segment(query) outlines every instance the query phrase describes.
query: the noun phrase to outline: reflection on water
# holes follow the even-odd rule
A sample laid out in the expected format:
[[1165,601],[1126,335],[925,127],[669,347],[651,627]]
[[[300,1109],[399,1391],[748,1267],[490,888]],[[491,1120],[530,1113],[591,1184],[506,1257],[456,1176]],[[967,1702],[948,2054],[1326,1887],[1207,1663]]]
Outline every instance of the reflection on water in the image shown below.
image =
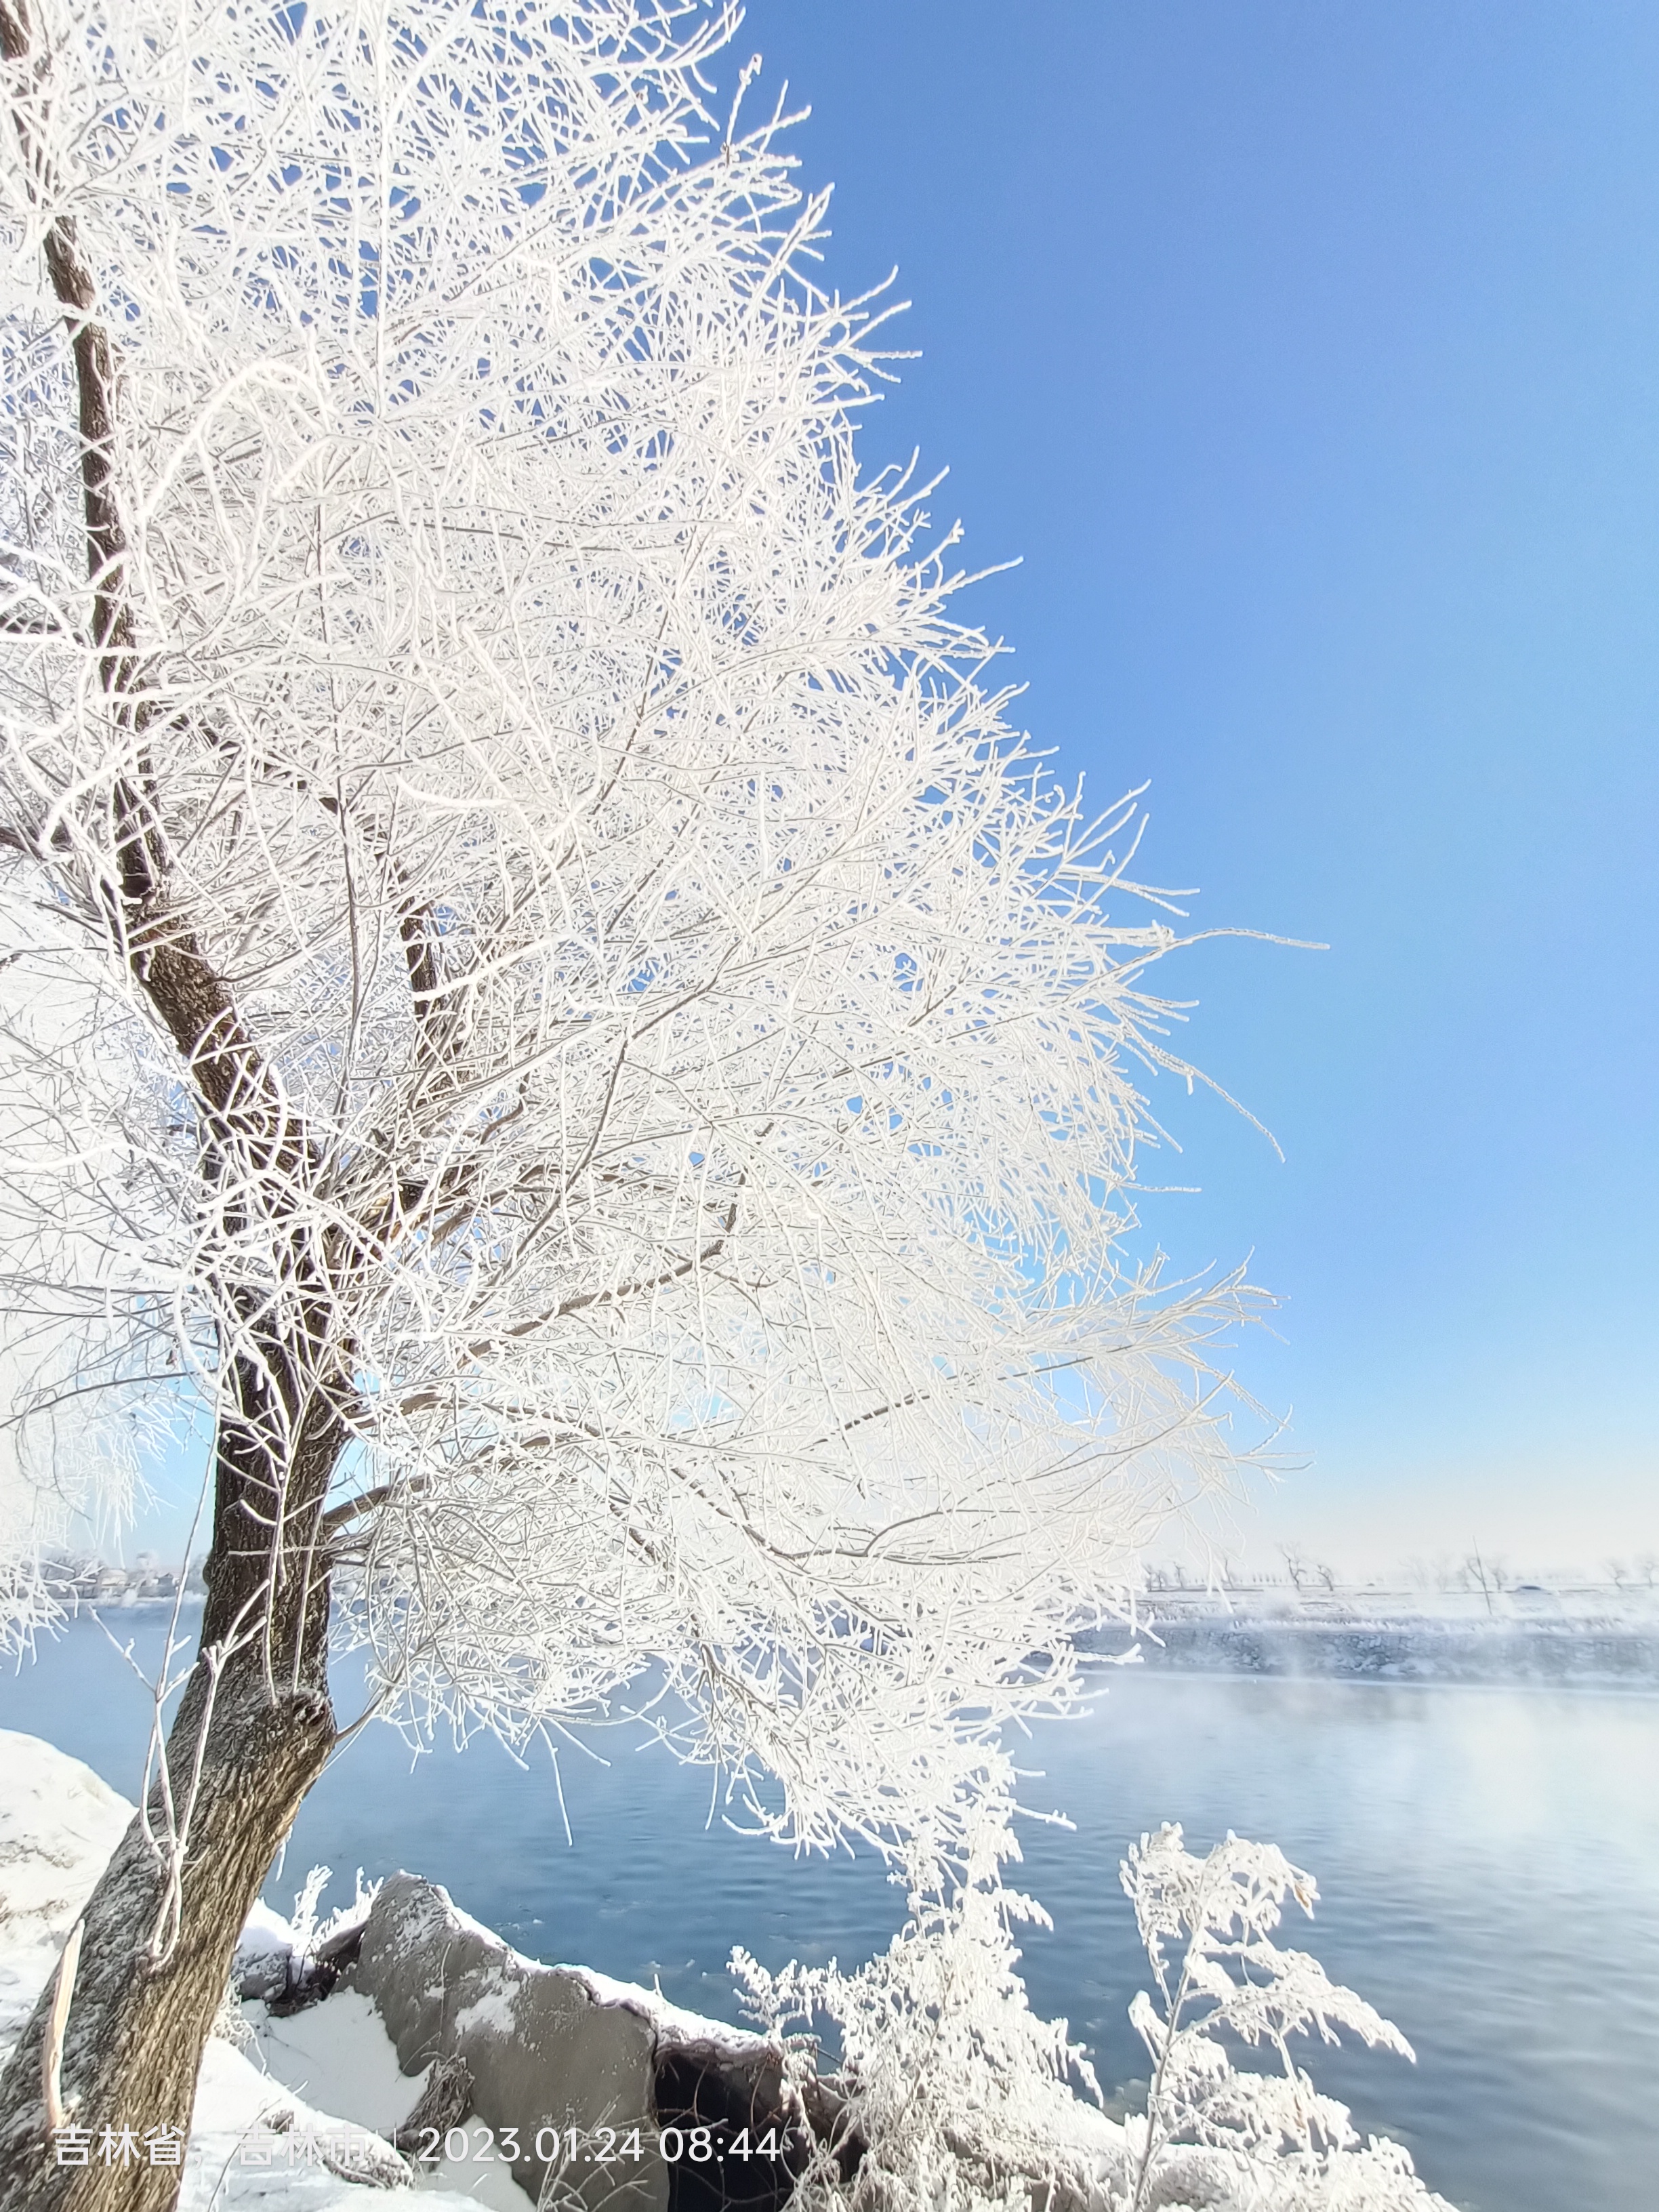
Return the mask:
[[[1025,1962],[1034,2004],[1070,2018],[1109,2085],[1144,2070],[1123,2013],[1143,1969],[1115,1866],[1128,1841],[1169,1817],[1200,1848],[1229,1829],[1274,1840],[1319,1876],[1323,1902],[1306,1946],[1401,2025],[1419,2054],[1417,2069],[1380,2055],[1316,2052],[1316,2079],[1352,2106],[1360,2125],[1406,2141],[1431,2183],[1469,2212],[1655,2212],[1659,2189],[1659,1700],[1645,1697],[1177,1676],[1117,1670],[1091,1718],[1042,1730],[1029,1747],[1026,1803],[1065,1810],[1075,1830],[1028,1826],[1022,1879],[1054,1914],[1054,1933],[1029,1932]],[[374,1875],[403,1864],[446,1883],[465,1909],[544,1959],[577,1959],[708,2012],[732,2014],[725,1957],[741,1941],[766,1963],[867,1956],[896,1927],[903,1902],[870,1858],[801,1864],[709,1822],[709,1778],[615,1741],[607,1766],[567,1750],[561,1766],[574,1842],[568,1846],[546,1756],[522,1771],[491,1743],[411,1762],[397,1737],[376,1729],[355,1743],[306,1802],[273,1899],[281,1903],[313,1862]],[[131,1795],[149,1718],[143,1692],[94,1626],[82,1622],[21,1676],[0,1678],[0,1723],[50,1736]],[[142,1656],[161,1632],[125,1619]]]

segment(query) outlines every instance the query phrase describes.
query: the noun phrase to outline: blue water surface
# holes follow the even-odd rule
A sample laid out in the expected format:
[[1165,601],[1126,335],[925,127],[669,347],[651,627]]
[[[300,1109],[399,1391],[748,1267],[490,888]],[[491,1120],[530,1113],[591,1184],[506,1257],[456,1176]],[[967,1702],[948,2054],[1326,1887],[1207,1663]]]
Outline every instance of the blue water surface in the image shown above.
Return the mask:
[[[1386,2055],[1314,2048],[1308,2060],[1318,2084],[1352,2106],[1359,2126],[1405,2142],[1428,2181],[1467,2212],[1659,2212],[1659,1698],[1625,1694],[1212,1678],[1114,1668],[1091,1717],[1045,1729],[1022,1752],[1028,1803],[1066,1813],[1071,1831],[1027,1824],[1018,1881],[1043,1900],[1056,1926],[1025,1937],[1025,1972],[1035,2007],[1068,2018],[1110,2089],[1146,2070],[1124,2011],[1146,1972],[1116,1867],[1129,1842],[1164,1819],[1180,1819],[1195,1847],[1232,1831],[1273,1840],[1319,1879],[1318,1918],[1288,1935],[1400,2024],[1419,2054],[1415,2068]],[[462,1906],[534,1956],[584,1962],[708,2014],[738,2016],[726,1959],[740,1942],[771,1967],[789,1959],[860,1960],[884,1944],[902,1917],[902,1899],[873,1856],[801,1862],[711,1817],[709,1777],[617,1739],[604,1746],[607,1764],[567,1748],[559,1763],[570,1844],[548,1754],[518,1767],[493,1741],[412,1758],[397,1735],[376,1725],[356,1739],[306,1801],[270,1899],[284,1905],[313,1863],[334,1868],[337,1899],[359,1866],[372,1876],[403,1866],[443,1882]],[[149,1723],[145,1692],[98,1626],[82,1620],[0,1683],[0,1724],[46,1735],[134,1795]],[[131,1613],[110,1622],[142,1664],[153,1662],[161,1630]],[[338,1686],[343,1711],[356,1686],[349,1665]]]

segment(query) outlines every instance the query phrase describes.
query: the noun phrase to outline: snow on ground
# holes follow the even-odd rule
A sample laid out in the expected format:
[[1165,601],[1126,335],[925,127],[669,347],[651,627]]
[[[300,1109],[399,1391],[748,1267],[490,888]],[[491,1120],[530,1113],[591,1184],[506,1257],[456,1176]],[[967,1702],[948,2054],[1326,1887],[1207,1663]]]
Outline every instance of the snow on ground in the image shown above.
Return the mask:
[[[325,2103],[340,2118],[388,2138],[407,2117],[426,2078],[405,2075],[373,2002],[356,1990],[338,1989],[322,2003],[285,2017],[275,2017],[257,2002],[245,2010],[266,2076],[297,2094]],[[444,2160],[413,2184],[426,2212],[434,2203],[461,2200],[490,2212],[526,2212],[532,2202],[504,2166],[470,2154],[465,2160]],[[490,2146],[478,2140],[471,2149],[486,2154]],[[489,2133],[474,2129],[474,2137]]]
[[1206,1585],[1161,1580],[1142,1597],[1140,1617],[1156,1627],[1169,1620],[1212,1620],[1248,1624],[1358,1626],[1496,1632],[1540,1626],[1571,1633],[1659,1634],[1659,1586],[1649,1582],[1592,1583],[1560,1576],[1529,1580],[1504,1577],[1484,1589],[1473,1581],[1447,1588],[1417,1588],[1375,1581],[1361,1583],[1310,1577],[1298,1587],[1282,1581]]
[[100,1871],[131,1820],[134,1808],[87,1767],[31,1736],[0,1731],[0,1946],[52,1942],[53,1953],[82,1908]]
[[[403,2075],[372,2004],[356,1992],[338,1991],[325,2005],[277,2021],[262,2005],[247,2008],[248,2049],[215,2035],[204,2052],[180,2194],[180,2212],[228,2212],[258,2205],[270,2212],[370,2212],[377,2202],[392,2199],[428,2212],[529,2212],[530,2201],[502,2168],[466,2160],[393,2185],[339,2177],[324,2160],[390,2171],[392,2157],[386,2138],[419,2097],[422,2079]],[[0,1730],[0,2063],[11,2050],[133,1808],[81,1763],[29,1735]],[[249,1923],[253,1948],[282,1948],[291,1934],[280,1917],[258,1905]],[[96,2130],[98,2115],[74,2116]]]
[[403,2122],[420,2089],[421,2079],[403,2075],[393,2046],[370,1999],[355,1990],[335,1990],[327,2002],[285,2017],[272,2017],[262,2003],[245,2008],[264,2065],[270,2076],[298,2095],[320,2100],[333,2096],[341,2117],[390,2136]]
[[104,1863],[129,1823],[133,1808],[86,1767],[31,1736],[0,1731],[0,2044],[8,2051],[20,2033]]

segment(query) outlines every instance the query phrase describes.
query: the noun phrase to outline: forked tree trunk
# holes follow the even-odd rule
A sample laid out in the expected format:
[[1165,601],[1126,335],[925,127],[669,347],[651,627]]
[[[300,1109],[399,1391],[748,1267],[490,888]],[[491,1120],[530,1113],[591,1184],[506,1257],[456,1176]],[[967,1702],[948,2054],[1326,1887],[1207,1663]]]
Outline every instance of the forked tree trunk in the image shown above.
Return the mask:
[[[187,2141],[202,2053],[226,1990],[236,1941],[276,1851],[337,1740],[326,1679],[327,1577],[313,1571],[322,1501],[341,1442],[337,1424],[326,1417],[301,1432],[289,1468],[295,1514],[279,1514],[277,1543],[259,1514],[234,1433],[221,1432],[215,1533],[201,1650],[167,1741],[174,1808],[179,1814],[200,1754],[175,1911],[168,1913],[167,1857],[151,1839],[168,1833],[160,1783],[151,1791],[149,1829],[136,1816],[89,1899],[63,2037],[60,2075],[66,2124],[91,2136],[48,2136],[43,2066],[54,1990],[49,1982],[0,2081],[0,2212],[170,2212],[183,2175],[180,2166],[152,2163],[147,2131],[172,2129],[175,2144]],[[153,1931],[171,1918],[174,1933],[159,1960],[150,1954]],[[208,1655],[223,1641],[233,1648],[216,1679]],[[263,1587],[254,1635],[236,1641]],[[85,2149],[88,2165],[64,2163]],[[136,2140],[137,2160],[120,2154]]]

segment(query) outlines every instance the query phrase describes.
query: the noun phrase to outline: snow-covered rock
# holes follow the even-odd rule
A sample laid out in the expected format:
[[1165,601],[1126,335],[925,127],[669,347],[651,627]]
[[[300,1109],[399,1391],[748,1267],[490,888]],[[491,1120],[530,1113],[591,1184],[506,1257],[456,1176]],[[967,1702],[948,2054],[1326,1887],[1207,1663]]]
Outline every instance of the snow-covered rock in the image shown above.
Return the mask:
[[776,2047],[764,2039],[685,2014],[653,1993],[577,1968],[532,1961],[458,1909],[441,1887],[401,1873],[380,1887],[331,2007],[353,1996],[371,2002],[405,2069],[423,2071],[436,2063],[465,2067],[468,2086],[464,2118],[474,2119],[491,2144],[514,2143],[514,2177],[534,2195],[554,2171],[562,2202],[621,2212],[662,2212],[669,2199],[669,2172],[658,2148],[657,2124],[672,2109],[761,2133],[788,2124],[778,2108],[781,2083]]
[[112,1850],[132,1818],[134,1808],[88,1767],[31,1735],[0,1730],[0,2049],[9,2051],[25,2024],[70,1931]]
[[[292,2014],[275,2014],[257,2000],[246,2008],[255,2058],[265,2083],[281,2085],[297,2104],[308,2098],[381,2142],[390,2143],[421,2100],[427,2074],[406,2075],[373,2002],[360,1992],[337,1987],[327,1998]],[[484,2212],[528,2212],[534,2200],[521,2191],[479,2129],[467,2130],[464,2157],[443,2156],[416,2166],[411,2178],[422,2212],[460,2200]],[[356,2212],[370,2211],[354,2194]]]

